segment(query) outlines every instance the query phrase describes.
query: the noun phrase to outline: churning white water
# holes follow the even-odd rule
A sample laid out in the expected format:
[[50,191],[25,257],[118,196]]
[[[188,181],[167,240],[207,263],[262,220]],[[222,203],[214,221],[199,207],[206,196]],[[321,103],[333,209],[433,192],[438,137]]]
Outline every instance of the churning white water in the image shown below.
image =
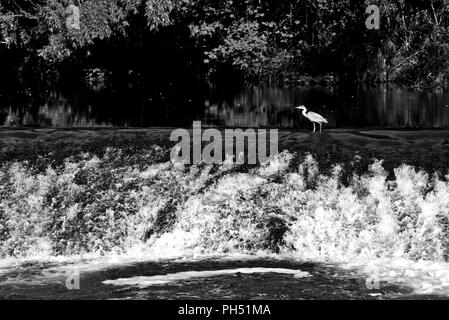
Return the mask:
[[[449,291],[449,265],[445,262],[448,254],[449,177],[434,176],[405,164],[394,169],[394,179],[389,179],[381,161],[373,161],[366,174],[354,174],[343,184],[342,176],[346,169],[340,165],[333,166],[327,174],[319,173],[318,164],[311,156],[292,168],[292,155],[285,151],[261,166],[245,172],[235,172],[236,164],[224,164],[218,168],[206,165],[188,167],[175,163],[151,163],[142,167],[128,165],[118,150],[109,150],[103,159],[87,154],[80,160],[67,159],[62,167],[37,173],[25,163],[11,163],[0,168],[0,207],[3,239],[0,243],[0,253],[4,258],[19,257],[21,262],[0,268],[0,276],[5,287],[21,279],[46,278],[47,269],[71,266],[73,262],[63,263],[62,259],[84,254],[99,255],[101,263],[90,261],[98,266],[98,271],[85,269],[84,276],[110,269],[112,265],[120,265],[130,253],[148,262],[181,257],[187,259],[215,254],[229,256],[241,254],[263,257],[267,254],[299,261],[326,261],[343,268],[350,265],[363,286],[367,277],[373,277],[380,285],[401,283],[420,293],[446,295]],[[254,265],[247,268],[236,264],[211,266],[206,269],[198,262],[171,270],[173,260],[166,260],[168,271],[162,268],[156,274],[142,275],[141,269],[124,277],[112,277],[108,274],[100,274],[91,281],[104,285],[146,286],[194,279],[198,280],[239,273],[249,276],[256,274],[283,277],[298,271],[281,263],[275,266]],[[22,263],[33,256],[41,261],[45,257],[63,257],[51,266]],[[320,279],[310,272],[310,276],[296,280]],[[112,264],[103,257],[116,256]]]

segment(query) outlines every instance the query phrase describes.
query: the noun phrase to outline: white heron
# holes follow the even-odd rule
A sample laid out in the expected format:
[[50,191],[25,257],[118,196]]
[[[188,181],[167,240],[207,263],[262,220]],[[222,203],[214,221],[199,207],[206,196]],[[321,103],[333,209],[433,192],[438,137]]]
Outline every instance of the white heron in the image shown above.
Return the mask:
[[316,129],[315,123],[318,123],[320,126],[320,133],[322,130],[322,123],[328,123],[328,121],[322,116],[321,115],[311,111],[307,112],[307,108],[303,105],[300,106],[295,108],[303,110],[302,111],[303,116],[310,120],[313,124],[314,129],[313,130],[314,133]]

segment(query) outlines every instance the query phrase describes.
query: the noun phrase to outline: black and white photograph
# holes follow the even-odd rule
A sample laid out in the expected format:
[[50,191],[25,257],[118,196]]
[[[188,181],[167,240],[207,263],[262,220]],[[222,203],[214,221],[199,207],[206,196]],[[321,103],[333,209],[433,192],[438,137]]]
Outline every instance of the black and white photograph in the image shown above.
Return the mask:
[[449,0],[0,0],[0,300],[116,300],[175,301],[166,311],[183,319],[216,319],[275,316],[283,302],[305,300],[445,300],[449,298]]

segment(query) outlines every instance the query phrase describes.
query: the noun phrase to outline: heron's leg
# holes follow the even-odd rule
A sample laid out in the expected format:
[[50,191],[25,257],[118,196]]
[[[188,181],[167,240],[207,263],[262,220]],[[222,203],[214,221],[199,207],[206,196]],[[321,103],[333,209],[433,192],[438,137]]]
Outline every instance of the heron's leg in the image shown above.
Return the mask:
[[322,123],[320,123],[320,134],[322,131]]
[[313,121],[313,128],[314,126],[313,132],[315,133],[316,128],[315,127],[315,123]]

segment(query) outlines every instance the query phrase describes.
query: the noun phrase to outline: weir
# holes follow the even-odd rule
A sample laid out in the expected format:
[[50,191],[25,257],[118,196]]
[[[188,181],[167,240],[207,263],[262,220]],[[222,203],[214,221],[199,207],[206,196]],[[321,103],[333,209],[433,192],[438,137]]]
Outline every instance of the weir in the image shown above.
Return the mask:
[[[266,129],[224,129],[224,138],[221,130],[215,129],[208,129],[202,132],[201,121],[194,121],[192,127],[192,138],[189,131],[185,129],[175,129],[170,135],[170,141],[179,142],[172,148],[171,155],[172,161],[187,164],[198,164],[202,162],[206,164],[220,164],[232,158],[231,162],[252,164],[263,163],[278,154],[278,146],[279,142],[277,129],[269,129],[269,136]],[[203,142],[207,143],[203,148]],[[267,155],[267,145],[269,151]]]

